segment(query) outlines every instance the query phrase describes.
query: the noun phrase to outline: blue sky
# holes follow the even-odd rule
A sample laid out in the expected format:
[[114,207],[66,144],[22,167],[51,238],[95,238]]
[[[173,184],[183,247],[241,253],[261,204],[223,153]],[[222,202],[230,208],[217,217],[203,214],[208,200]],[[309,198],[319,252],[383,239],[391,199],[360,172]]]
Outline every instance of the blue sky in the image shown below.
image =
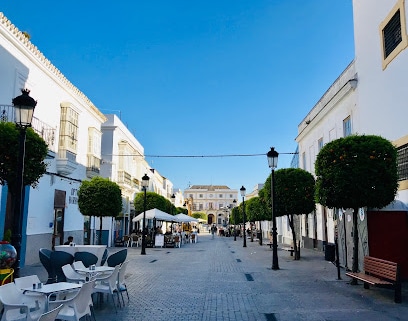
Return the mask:
[[[272,145],[280,153],[278,169],[288,167],[296,149],[297,126],[338,76],[354,58],[352,0],[219,0],[193,1],[189,0],[67,1],[30,1],[2,0],[0,10],[22,31],[27,31],[31,36],[31,40],[48,59],[104,113],[116,113],[145,148],[145,155],[240,155],[265,154]],[[186,158],[148,157],[149,164],[183,190],[190,184],[226,185],[238,190],[243,184],[249,193],[257,183],[263,183],[270,173],[266,155],[248,157],[202,157]]]

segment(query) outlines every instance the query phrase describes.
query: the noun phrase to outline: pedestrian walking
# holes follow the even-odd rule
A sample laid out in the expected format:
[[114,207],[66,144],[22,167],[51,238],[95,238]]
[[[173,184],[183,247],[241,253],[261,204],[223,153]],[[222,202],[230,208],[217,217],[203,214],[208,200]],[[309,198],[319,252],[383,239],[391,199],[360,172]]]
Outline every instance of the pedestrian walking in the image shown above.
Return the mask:
[[212,239],[214,239],[214,235],[215,235],[217,231],[217,228],[214,223],[211,228]]

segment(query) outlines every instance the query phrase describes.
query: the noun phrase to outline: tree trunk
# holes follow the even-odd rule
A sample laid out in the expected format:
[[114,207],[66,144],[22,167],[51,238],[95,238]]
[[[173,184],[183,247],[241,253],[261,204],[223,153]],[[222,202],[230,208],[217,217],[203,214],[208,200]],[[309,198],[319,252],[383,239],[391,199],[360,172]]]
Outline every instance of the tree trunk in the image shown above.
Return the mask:
[[[354,208],[353,211],[353,255],[352,272],[358,272],[358,261],[359,263],[358,254],[358,219],[358,208]],[[353,278],[351,284],[357,284],[357,280]]]
[[100,216],[100,225],[99,232],[98,245],[102,245],[102,216]]
[[294,260],[299,260],[300,256],[300,253],[298,253],[298,250],[296,238],[296,233],[294,229],[294,219],[293,214],[289,214],[291,215],[288,215],[290,228],[291,228],[293,241],[294,256]]

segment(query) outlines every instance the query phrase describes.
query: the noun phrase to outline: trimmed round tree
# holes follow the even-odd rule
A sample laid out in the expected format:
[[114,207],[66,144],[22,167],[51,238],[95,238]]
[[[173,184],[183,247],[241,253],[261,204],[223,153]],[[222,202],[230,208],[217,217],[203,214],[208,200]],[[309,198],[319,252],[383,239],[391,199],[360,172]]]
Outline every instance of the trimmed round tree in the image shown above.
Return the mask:
[[[246,213],[248,221],[254,222],[257,221],[270,220],[271,218],[271,214],[265,202],[259,197],[255,197],[248,199],[245,204]],[[258,244],[262,245],[262,236],[261,238]],[[260,234],[262,235],[262,231],[261,224],[260,225]],[[253,236],[251,233],[251,241],[253,241]]]
[[[9,188],[9,192],[14,196],[17,184],[16,180],[17,176],[17,168],[19,153],[19,137],[20,133],[18,128],[14,123],[6,122],[0,122],[0,141],[2,142],[0,145],[0,184],[3,185],[7,184]],[[47,155],[48,147],[45,141],[31,128],[27,128],[26,137],[24,166],[23,185],[25,186],[29,185],[33,187],[37,186],[39,180],[46,172],[47,165],[44,161]]]
[[353,241],[354,242],[352,272],[358,272],[358,227],[357,223],[358,211],[361,207],[382,208],[394,200],[398,187],[397,160],[397,151],[391,142],[379,136],[371,135],[354,135],[338,139],[328,143],[322,148],[317,157],[315,164],[315,172],[317,177],[316,186],[316,201],[324,206],[331,208],[348,208],[353,209]]
[[[275,193],[276,197],[274,205],[276,217],[288,215],[289,224],[292,232],[293,243],[296,261],[300,258],[300,250],[297,246],[296,233],[294,226],[294,215],[307,214],[315,210],[315,201],[314,197],[315,187],[315,181],[312,174],[302,169],[296,168],[288,168],[275,171]],[[271,175],[269,175],[260,194],[264,197],[270,206],[271,202]]]
[[100,218],[99,239],[98,244],[101,245],[102,241],[102,217],[117,217],[122,210],[122,201],[121,190],[118,184],[109,180],[109,179],[97,176],[90,179],[92,180],[82,182],[78,191],[78,205],[81,213],[86,216],[95,216]]
[[[7,185],[10,196],[10,200],[11,206],[7,206],[5,223],[4,227],[5,231],[12,228],[13,215],[15,204],[15,196],[19,185],[17,181],[17,167],[19,156],[19,147],[20,131],[14,123],[8,122],[0,122],[0,185]],[[24,187],[29,185],[34,188],[38,185],[39,179],[46,173],[47,165],[44,161],[47,155],[48,147],[45,141],[31,128],[27,128],[26,134],[25,153],[24,162],[23,183]]]

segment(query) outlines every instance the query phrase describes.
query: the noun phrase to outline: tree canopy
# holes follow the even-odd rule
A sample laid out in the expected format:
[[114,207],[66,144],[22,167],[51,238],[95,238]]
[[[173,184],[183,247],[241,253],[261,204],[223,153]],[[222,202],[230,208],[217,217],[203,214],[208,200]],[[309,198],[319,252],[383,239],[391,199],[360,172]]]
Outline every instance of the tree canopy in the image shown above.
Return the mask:
[[270,208],[268,208],[266,203],[259,197],[255,197],[248,199],[245,203],[245,208],[247,220],[252,222],[266,220],[271,220],[271,212]]
[[116,183],[109,180],[109,179],[97,176],[82,182],[78,191],[78,205],[81,213],[86,216],[109,217],[116,217],[122,210],[122,200],[120,187]]
[[[146,194],[146,210],[154,209],[155,208],[162,211],[173,215],[178,214],[178,210],[174,206],[168,199],[154,192],[149,192],[149,190]],[[135,213],[137,215],[144,212],[144,192],[139,192],[141,193],[136,194],[134,201]]]
[[316,187],[316,201],[321,204],[330,208],[349,208],[372,207],[380,208],[385,206],[394,200],[398,188],[397,159],[397,152],[395,147],[387,140],[379,136],[371,135],[354,135],[335,140],[326,144],[321,150],[318,155],[315,164],[315,170],[317,178]]
[[330,208],[353,208],[353,262],[352,271],[357,273],[358,267],[358,209],[364,207],[371,207],[382,208],[394,200],[398,187],[397,156],[397,151],[391,142],[379,136],[371,135],[354,135],[335,140],[325,145],[318,154],[315,164],[315,171],[317,176],[316,191],[316,201],[321,204]]
[[[10,193],[14,194],[16,189],[17,167],[19,155],[19,139],[20,131],[14,123],[6,122],[0,122],[0,185],[8,184]],[[47,155],[48,147],[45,141],[31,128],[27,128],[26,134],[25,155],[23,183],[25,186],[29,185],[33,187],[36,187],[40,178],[46,173],[47,165],[44,161]]]
[[[275,171],[275,200],[274,204],[276,217],[283,216],[290,214],[306,214],[312,212],[315,208],[314,193],[315,185],[315,181],[312,175],[307,171],[297,168],[288,168]],[[267,203],[269,208],[271,208],[271,173],[266,180],[263,188],[259,193],[260,197]]]

